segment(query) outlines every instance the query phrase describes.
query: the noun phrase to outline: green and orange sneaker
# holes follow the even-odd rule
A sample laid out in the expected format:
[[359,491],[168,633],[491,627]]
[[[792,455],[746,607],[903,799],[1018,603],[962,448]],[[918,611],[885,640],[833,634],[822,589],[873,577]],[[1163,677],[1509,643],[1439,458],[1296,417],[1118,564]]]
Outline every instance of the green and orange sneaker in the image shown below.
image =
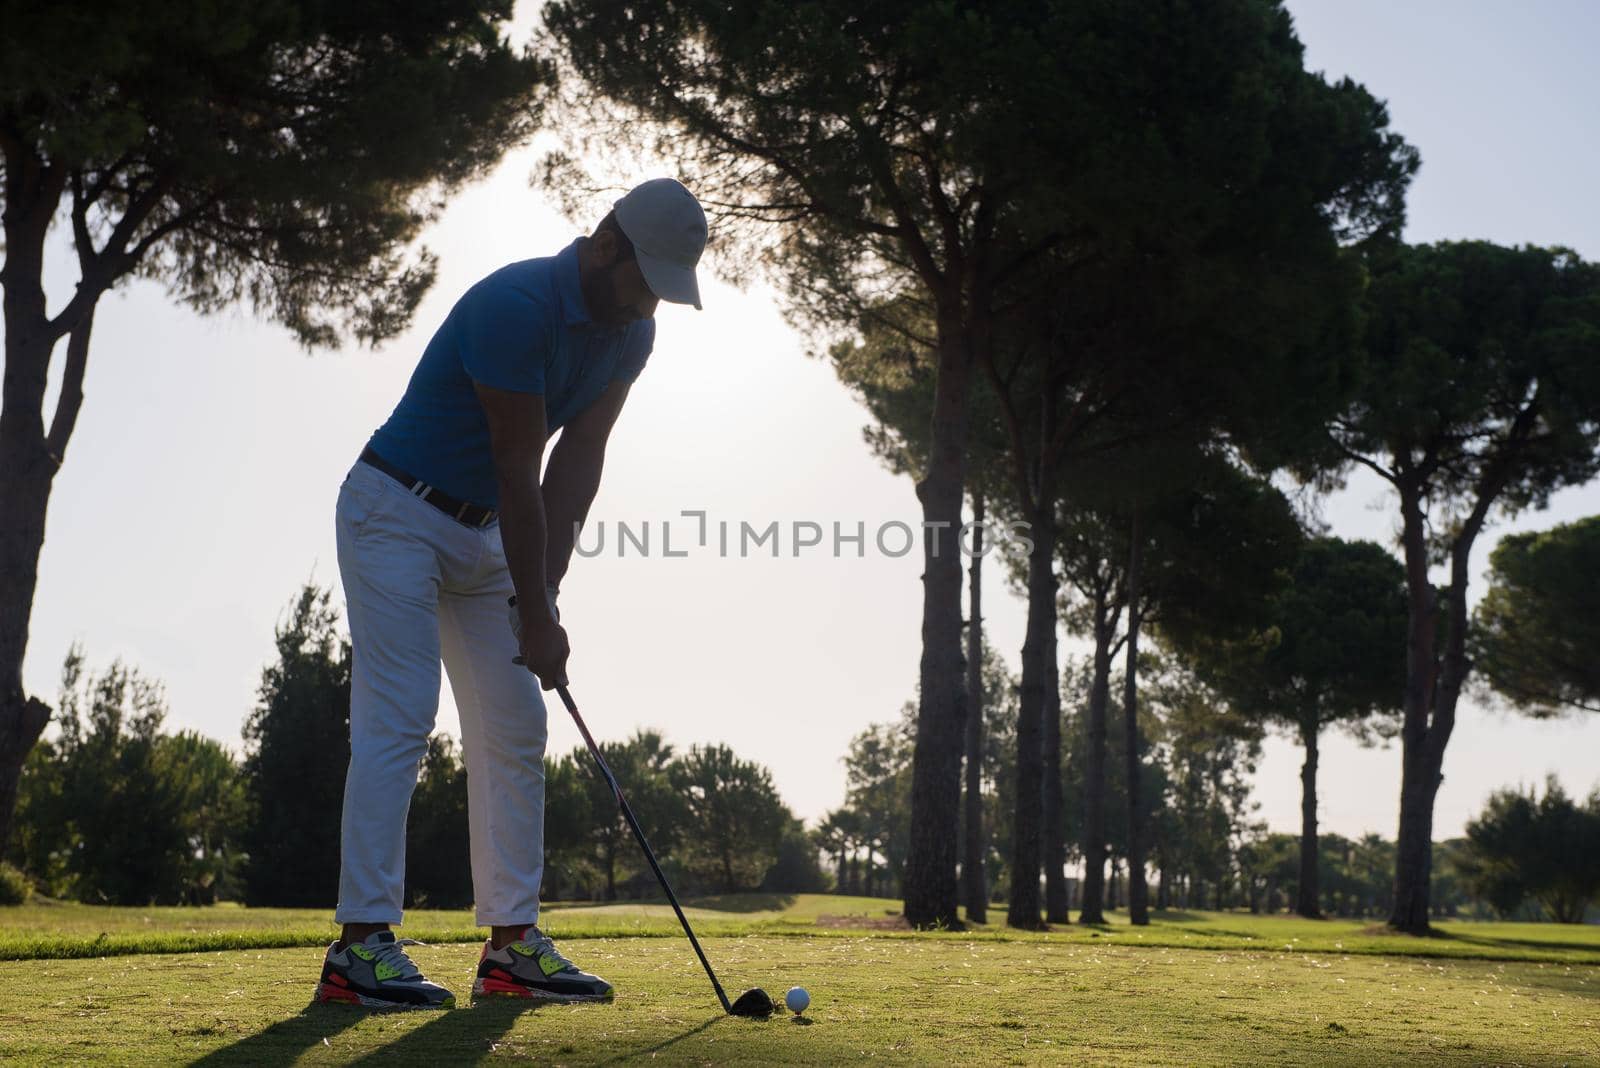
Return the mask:
[[498,996],[559,1001],[611,1001],[615,995],[613,985],[598,977],[581,971],[556,949],[551,939],[536,926],[530,926],[523,931],[521,938],[498,950],[485,943],[472,992],[475,997]]
[[425,979],[404,951],[404,946],[419,944],[410,939],[397,940],[391,931],[378,931],[360,943],[352,942],[339,952],[336,941],[328,949],[315,1000],[321,1003],[341,1003],[381,1009],[404,1008],[454,1008],[455,996],[444,988]]

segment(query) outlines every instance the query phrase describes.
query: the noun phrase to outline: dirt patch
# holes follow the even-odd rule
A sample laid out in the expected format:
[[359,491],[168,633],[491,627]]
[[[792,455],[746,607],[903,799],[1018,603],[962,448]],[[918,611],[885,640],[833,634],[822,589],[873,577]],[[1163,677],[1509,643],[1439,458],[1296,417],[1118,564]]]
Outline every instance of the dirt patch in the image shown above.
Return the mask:
[[893,916],[873,917],[861,915],[829,915],[825,914],[818,917],[816,921],[817,926],[832,928],[854,928],[876,930],[911,930],[910,925],[903,916],[897,915]]

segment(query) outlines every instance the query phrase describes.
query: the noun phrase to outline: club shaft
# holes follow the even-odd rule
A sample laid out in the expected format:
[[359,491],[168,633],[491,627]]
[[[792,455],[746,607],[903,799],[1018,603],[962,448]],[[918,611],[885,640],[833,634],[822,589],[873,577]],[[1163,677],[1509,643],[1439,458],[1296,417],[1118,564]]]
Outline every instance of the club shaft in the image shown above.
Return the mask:
[[556,690],[583,738],[587,747],[616,798],[623,816],[669,901],[712,985],[725,1012],[731,1012],[730,1003],[695,935],[677,899],[620,787],[588,729],[566,685],[557,685]]

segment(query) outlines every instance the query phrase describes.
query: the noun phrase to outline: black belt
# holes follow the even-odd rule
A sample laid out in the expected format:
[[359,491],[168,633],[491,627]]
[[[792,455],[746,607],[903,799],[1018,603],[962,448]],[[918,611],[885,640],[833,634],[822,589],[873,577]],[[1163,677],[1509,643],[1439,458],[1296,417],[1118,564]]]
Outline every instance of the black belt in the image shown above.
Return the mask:
[[499,517],[496,511],[459,500],[416,478],[385,460],[368,446],[360,455],[360,460],[392,478],[413,494],[459,522],[472,527],[484,527],[494,522]]

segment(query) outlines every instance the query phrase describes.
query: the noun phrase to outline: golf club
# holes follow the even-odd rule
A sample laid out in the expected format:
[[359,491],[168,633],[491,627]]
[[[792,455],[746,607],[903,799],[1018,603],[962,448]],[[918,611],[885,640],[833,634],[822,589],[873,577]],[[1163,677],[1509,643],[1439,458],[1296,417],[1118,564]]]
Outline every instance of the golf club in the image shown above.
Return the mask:
[[771,998],[763,989],[755,988],[746,991],[730,1004],[679,903],[617,781],[610,770],[584,722],[574,701],[565,685],[557,685],[556,690],[579,730],[590,752],[615,796],[623,816],[672,906],[713,987],[724,1010],[731,1015],[749,1017],[766,1017],[771,1015],[775,1007]]

